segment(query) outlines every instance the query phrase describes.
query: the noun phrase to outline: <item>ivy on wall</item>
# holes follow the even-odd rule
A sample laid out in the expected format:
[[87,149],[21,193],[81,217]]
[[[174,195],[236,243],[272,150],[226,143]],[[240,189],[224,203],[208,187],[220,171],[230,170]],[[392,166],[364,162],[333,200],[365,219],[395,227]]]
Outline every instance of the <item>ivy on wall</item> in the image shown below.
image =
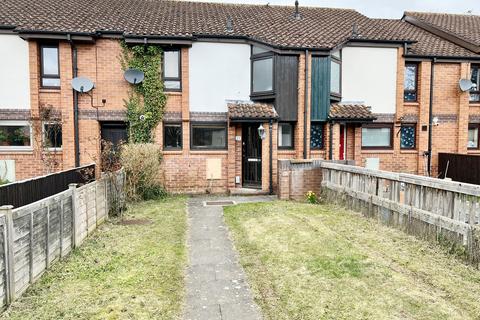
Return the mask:
[[129,143],[151,143],[154,139],[154,131],[162,119],[166,103],[166,97],[161,76],[162,49],[158,46],[151,45],[147,46],[143,45],[129,46],[124,42],[122,42],[122,52],[121,63],[123,70],[130,68],[138,69],[143,71],[145,76],[143,82],[132,86],[132,89],[127,100],[124,100],[127,111],[127,119],[129,126]]

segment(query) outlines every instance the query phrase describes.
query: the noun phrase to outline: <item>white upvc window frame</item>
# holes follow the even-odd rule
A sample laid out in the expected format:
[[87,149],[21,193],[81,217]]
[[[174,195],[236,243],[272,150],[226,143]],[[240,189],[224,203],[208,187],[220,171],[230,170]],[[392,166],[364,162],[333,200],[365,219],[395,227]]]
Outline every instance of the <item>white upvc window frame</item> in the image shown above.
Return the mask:
[[0,120],[0,127],[3,126],[28,126],[30,129],[30,146],[0,146],[0,152],[5,152],[26,151],[33,151],[33,131],[31,123],[29,121],[19,120]]

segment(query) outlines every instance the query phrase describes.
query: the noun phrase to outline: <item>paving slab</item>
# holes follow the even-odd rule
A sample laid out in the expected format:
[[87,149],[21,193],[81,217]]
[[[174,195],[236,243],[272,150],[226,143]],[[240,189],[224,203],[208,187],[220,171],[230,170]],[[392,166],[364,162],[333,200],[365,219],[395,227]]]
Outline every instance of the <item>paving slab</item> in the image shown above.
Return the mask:
[[260,310],[254,302],[244,271],[239,263],[238,256],[230,239],[227,227],[223,218],[223,206],[205,205],[206,201],[233,201],[237,203],[270,201],[276,198],[271,196],[255,196],[251,197],[198,197],[188,200],[188,221],[189,225],[187,245],[188,245],[189,265],[187,272],[186,284],[187,288],[186,303],[184,315],[184,320],[253,320],[262,319]]

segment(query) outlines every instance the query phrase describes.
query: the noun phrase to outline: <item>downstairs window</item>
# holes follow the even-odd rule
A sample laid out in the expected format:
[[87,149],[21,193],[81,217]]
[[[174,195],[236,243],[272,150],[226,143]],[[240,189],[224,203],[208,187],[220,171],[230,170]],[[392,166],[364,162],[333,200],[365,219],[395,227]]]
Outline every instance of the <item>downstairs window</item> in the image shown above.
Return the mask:
[[392,124],[376,124],[374,125],[370,125],[362,127],[362,148],[367,149],[390,149],[393,147],[392,134]]
[[192,124],[191,129],[191,145],[192,149],[226,149],[227,147],[226,143],[227,139],[227,129],[226,124]]

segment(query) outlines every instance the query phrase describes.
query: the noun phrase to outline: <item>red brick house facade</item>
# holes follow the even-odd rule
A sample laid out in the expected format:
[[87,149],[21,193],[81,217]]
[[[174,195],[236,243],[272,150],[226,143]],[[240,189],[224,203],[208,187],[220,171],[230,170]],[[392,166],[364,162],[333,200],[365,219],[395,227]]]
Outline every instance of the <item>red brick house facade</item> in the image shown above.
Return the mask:
[[[167,91],[167,105],[163,121],[156,130],[156,142],[164,148],[162,179],[170,192],[221,193],[252,186],[265,192],[277,191],[277,161],[281,159],[349,159],[362,166],[378,164],[378,169],[423,174],[427,173],[425,152],[428,148],[428,129],[432,130],[431,173],[437,175],[438,152],[480,153],[478,148],[467,148],[470,131],[480,123],[480,101],[471,98],[471,93],[459,91],[458,80],[472,78],[472,71],[480,62],[480,54],[405,21],[369,19],[352,10],[317,8],[300,8],[300,17],[292,17],[293,7],[210,4],[165,1],[155,4],[145,2],[142,10],[131,12],[126,6],[117,15],[119,20],[105,26],[105,17],[96,17],[87,10],[83,21],[72,19],[66,12],[55,26],[45,24],[44,17],[31,12],[33,18],[25,19],[25,12],[12,6],[0,11],[2,33],[26,42],[28,50],[29,108],[16,108],[0,105],[0,127],[23,120],[26,126],[46,106],[62,116],[61,149],[55,151],[57,170],[99,161],[102,134],[112,125],[126,128],[124,103],[131,85],[125,81],[120,61],[122,41],[132,44],[161,45],[166,51],[177,50],[179,59],[178,90]],[[383,83],[389,86],[378,104],[369,104],[370,94],[367,75],[348,73],[345,67],[356,61],[349,61],[344,48],[352,48],[368,54],[379,51],[391,77]],[[10,160],[16,180],[47,173],[38,137],[33,137],[28,148],[0,148],[0,160]],[[93,81],[95,85],[92,96],[80,93],[78,107],[78,155],[75,149],[74,93],[71,86],[74,72]],[[45,86],[46,75],[42,48],[51,46],[58,49],[58,86]],[[405,69],[412,64],[416,66],[415,100],[405,100]],[[339,118],[332,114],[331,104],[348,111],[346,107],[358,104],[368,115],[348,114]],[[143,9],[155,12],[166,25],[147,18],[138,26],[131,17],[140,16]],[[165,144],[165,127],[171,128],[179,142],[174,148]],[[256,61],[273,74],[271,78],[256,80]],[[268,27],[259,28],[245,17],[245,13],[260,15]],[[433,87],[433,117],[439,121],[429,124],[430,95]],[[266,113],[250,114],[248,108],[268,105]],[[254,91],[259,81],[270,81],[271,89]],[[202,89],[205,81],[217,78],[216,88]],[[356,95],[351,83],[362,86],[366,96]],[[240,116],[233,116],[229,104],[240,106]],[[402,148],[405,133],[414,143]],[[259,126],[263,128],[263,140],[256,137]],[[380,144],[389,139],[388,145],[369,147],[367,143]],[[176,14],[186,18],[181,24],[173,18]],[[53,1],[41,0],[45,6],[53,6]],[[377,141],[375,127],[383,136]],[[345,101],[344,94],[358,101]],[[212,106],[203,102],[211,96]],[[216,50],[216,59],[208,57]],[[377,68],[375,60],[368,68]],[[190,14],[199,15],[189,21]],[[341,66],[333,70],[335,61]],[[432,62],[434,75],[431,87]],[[300,37],[294,31],[303,30]],[[218,70],[212,68],[218,60]],[[202,69],[203,63],[211,69]],[[340,19],[345,22],[329,23]]]

